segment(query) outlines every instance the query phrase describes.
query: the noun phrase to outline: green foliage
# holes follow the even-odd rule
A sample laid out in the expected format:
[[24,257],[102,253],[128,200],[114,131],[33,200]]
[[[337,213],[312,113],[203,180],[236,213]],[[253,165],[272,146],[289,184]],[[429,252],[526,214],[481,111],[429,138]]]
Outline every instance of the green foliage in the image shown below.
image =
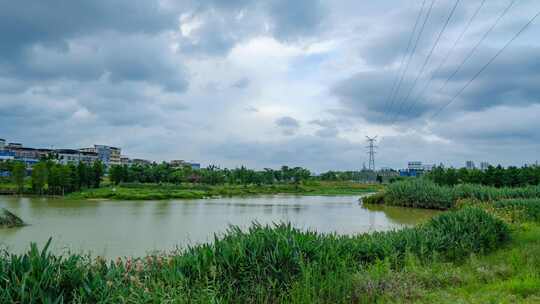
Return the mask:
[[378,191],[381,186],[339,182],[334,183],[324,182],[310,182],[312,183],[299,185],[291,184],[251,185],[217,185],[195,184],[151,184],[129,183],[122,183],[113,188],[88,189],[83,191],[70,194],[70,198],[75,199],[95,199],[100,198],[105,199],[128,200],[152,200],[175,199],[196,199],[212,197],[225,197],[282,194],[315,195],[358,195]]
[[512,221],[516,222],[531,221],[540,222],[540,199],[514,199],[510,200],[505,200],[497,201],[493,203],[493,208],[500,212],[506,213],[506,215],[511,217]]
[[529,186],[517,188],[499,188],[479,185],[465,184],[460,184],[452,187],[448,186],[440,186],[429,180],[425,179],[413,179],[394,183],[387,186],[385,190],[384,199],[385,204],[390,205],[421,208],[438,209],[445,210],[455,207],[458,200],[471,199],[485,202],[506,199],[517,199],[540,198],[540,186]]
[[491,166],[485,171],[475,169],[469,170],[464,168],[457,170],[453,168],[448,168],[436,167],[425,176],[430,179],[438,185],[453,186],[459,184],[478,184],[500,188],[501,187],[522,187],[530,185],[540,185],[540,166],[526,166],[521,168],[513,167],[504,168],[500,165],[496,167]]
[[407,257],[413,255],[422,261],[429,261],[433,259],[454,260],[476,253],[488,252],[502,245],[509,237],[506,225],[482,210],[475,209],[466,209],[441,215],[421,226],[398,231],[350,236],[327,235],[309,231],[301,231],[288,224],[280,224],[272,227],[255,224],[246,231],[231,227],[222,238],[216,238],[213,243],[195,246],[175,255],[155,256],[134,260],[130,259],[107,263],[102,260],[93,261],[87,257],[77,255],[55,256],[48,252],[49,242],[41,252],[34,244],[27,253],[20,255],[10,255],[6,253],[0,257],[0,303],[62,302],[95,303],[142,302],[161,303],[165,302],[230,303],[350,302],[352,291],[354,274],[380,261],[387,260],[395,267],[406,264]]
[[16,162],[13,164],[12,173],[12,179],[13,183],[17,186],[17,191],[18,193],[22,193],[24,189],[24,185],[26,174],[26,168],[23,162]]
[[32,186],[33,191],[38,194],[42,194],[44,190],[44,188],[47,182],[47,167],[45,163],[41,162],[37,163],[39,164],[34,165],[31,176]]
[[222,169],[213,165],[207,167],[199,170],[193,170],[191,166],[177,167],[172,167],[166,163],[160,164],[141,165],[125,166],[112,166],[109,171],[110,177],[112,182],[117,185],[121,183],[147,183],[158,184],[167,183],[179,185],[183,183],[199,183],[207,185],[242,185],[246,186],[251,185],[272,185],[276,183],[299,185],[311,179],[311,173],[306,169],[298,167],[292,168],[284,166],[279,170],[275,170],[266,168],[262,171],[257,171],[243,167],[232,169]]
[[406,181],[393,183],[387,186],[385,190],[385,204],[399,206],[423,208],[436,209],[448,209],[454,206],[454,196],[451,188],[439,186],[432,182],[422,179],[412,179]]

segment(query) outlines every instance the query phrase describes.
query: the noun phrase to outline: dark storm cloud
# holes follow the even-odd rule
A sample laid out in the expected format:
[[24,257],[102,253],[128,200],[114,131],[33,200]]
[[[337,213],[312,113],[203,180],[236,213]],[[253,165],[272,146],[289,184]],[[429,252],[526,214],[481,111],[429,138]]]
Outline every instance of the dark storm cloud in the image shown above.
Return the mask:
[[[427,13],[432,1],[426,1],[426,5],[420,18],[418,24],[407,53],[406,53],[410,38],[419,13],[421,8],[421,0],[404,9],[386,16],[386,17],[394,26],[387,24],[376,26],[371,25],[361,30],[369,30],[365,42],[360,50],[360,54],[371,65],[382,66],[397,62],[404,62],[409,54],[414,50],[414,54],[426,55],[435,41],[449,15],[454,3],[451,1],[445,2],[436,0],[429,16],[426,20]],[[463,20],[474,6],[461,0],[461,4],[457,7],[445,31],[447,33],[457,29],[461,26]],[[418,40],[419,31],[423,32]],[[413,56],[413,61],[420,56]],[[425,21],[425,25],[422,31],[422,26]]]
[[[479,76],[453,104],[451,110],[476,111],[481,111],[501,105],[518,106],[523,106],[540,103],[540,67],[540,61],[538,56],[540,48],[531,46],[532,47],[516,47],[505,52]],[[498,50],[491,48],[485,48],[465,67],[453,78],[447,89],[442,91],[443,101],[449,102],[455,95],[482,67]],[[438,82],[443,83],[453,74],[456,61],[449,68],[441,70],[441,72],[434,76]],[[460,61],[464,55],[458,57]]]
[[437,106],[429,104],[425,99],[420,98],[416,95],[405,102],[407,94],[413,84],[413,79],[406,78],[402,83],[400,92],[393,94],[391,89],[395,83],[394,75],[384,71],[372,71],[359,73],[351,77],[336,84],[332,91],[340,100],[342,105],[347,109],[343,113],[348,116],[352,115],[360,116],[369,122],[382,123],[389,123],[394,120],[399,121],[404,121],[420,116]]
[[[362,48],[362,57],[371,68],[367,71],[357,73],[335,84],[332,92],[339,100],[344,109],[342,113],[359,116],[370,122],[386,124],[390,122],[407,123],[430,117],[451,102],[450,110],[445,108],[440,118],[446,118],[448,112],[457,113],[472,111],[483,111],[500,105],[523,106],[538,103],[540,90],[536,84],[540,78],[540,62],[538,58],[538,45],[527,45],[516,41],[473,82],[461,94],[457,95],[467,83],[490,59],[527,21],[530,16],[524,15],[517,5],[510,15],[500,23],[455,76],[451,76],[491,25],[507,3],[501,2],[487,3],[454,51],[450,53],[451,47],[465,26],[474,10],[478,7],[478,3],[461,3],[456,11],[456,15],[428,61],[429,51],[444,20],[444,11],[448,14],[451,2],[437,8],[437,12],[432,21],[440,27],[423,34],[428,37],[416,52],[397,92],[393,96],[392,89],[397,80],[401,79],[401,69],[407,65],[398,65],[404,55],[398,50],[405,50],[403,27],[386,27],[374,34]],[[402,13],[401,19],[405,24],[414,23],[413,13]],[[452,56],[439,68],[447,54]],[[539,30],[530,27],[531,35]],[[426,70],[421,70],[427,59]]]
[[[67,1],[55,0],[46,2],[36,1],[10,2],[2,5],[0,12],[0,33],[2,40],[0,47],[0,77],[11,78],[25,83],[27,87],[43,81],[62,80],[93,81],[105,75],[112,81],[143,81],[159,85],[167,90],[181,92],[187,88],[187,77],[181,65],[174,61],[168,45],[160,36],[164,31],[175,30],[178,23],[177,18],[172,12],[162,9],[156,1]],[[18,88],[23,89],[24,84]]]
[[327,138],[331,138],[336,137],[339,135],[338,122],[336,121],[328,120],[324,120],[316,119],[318,120],[313,120],[309,122],[311,125],[315,125],[321,128],[315,132],[316,135],[320,137]]
[[282,0],[274,0],[269,2],[269,15],[273,23],[273,33],[278,39],[285,40],[295,40],[302,37],[312,35],[318,33],[319,31],[325,16],[325,10],[321,0],[298,0],[294,1]]
[[286,116],[278,118],[275,122],[276,126],[277,126],[281,129],[283,134],[289,136],[294,135],[300,128],[300,122],[294,118],[287,116]]
[[465,142],[471,144],[489,144],[494,145],[509,144],[522,145],[528,143],[536,143],[540,141],[540,135],[537,131],[540,127],[540,120],[537,119],[540,115],[540,105],[531,105],[523,107],[519,107],[499,106],[488,110],[484,112],[474,112],[463,114],[451,121],[438,124],[433,127],[433,132],[452,140]]
[[133,0],[119,0],[115,1],[103,0],[90,0],[76,1],[62,0],[40,1],[24,0],[22,1],[3,1],[0,13],[0,35],[2,39],[0,46],[0,53],[4,59],[18,56],[28,47],[34,44],[39,43],[49,47],[55,47],[61,49],[66,48],[66,40],[72,38],[90,34],[105,30],[110,30],[125,33],[155,33],[175,26],[175,16],[160,9],[157,1]]
[[327,13],[321,1],[303,0],[292,1],[282,0],[271,0],[266,2],[248,1],[208,1],[201,3],[188,1],[181,6],[185,9],[191,9],[191,16],[183,22],[195,21],[201,23],[187,36],[180,40],[181,51],[194,55],[218,56],[226,54],[238,43],[257,35],[270,35],[283,42],[293,42],[315,36],[323,30],[323,25]]

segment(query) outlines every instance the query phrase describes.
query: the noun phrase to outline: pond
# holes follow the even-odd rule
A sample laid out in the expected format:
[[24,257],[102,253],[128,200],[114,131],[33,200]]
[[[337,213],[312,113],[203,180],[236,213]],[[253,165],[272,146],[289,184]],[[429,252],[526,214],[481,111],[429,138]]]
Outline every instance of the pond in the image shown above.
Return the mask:
[[0,248],[19,253],[28,249],[32,241],[42,246],[52,237],[52,250],[57,253],[63,253],[69,251],[113,258],[119,256],[140,256],[157,251],[167,251],[199,243],[212,241],[214,234],[223,234],[231,224],[245,228],[255,221],[264,224],[280,222],[291,222],[295,227],[327,233],[351,234],[395,229],[416,224],[431,218],[436,212],[406,208],[377,206],[365,207],[358,203],[358,196],[294,196],[276,195],[244,198],[229,198],[190,200],[150,201],[131,201],[89,200],[79,201],[51,198],[23,198],[8,196],[0,196],[0,208],[6,208],[16,214],[30,225],[18,228],[0,228]]

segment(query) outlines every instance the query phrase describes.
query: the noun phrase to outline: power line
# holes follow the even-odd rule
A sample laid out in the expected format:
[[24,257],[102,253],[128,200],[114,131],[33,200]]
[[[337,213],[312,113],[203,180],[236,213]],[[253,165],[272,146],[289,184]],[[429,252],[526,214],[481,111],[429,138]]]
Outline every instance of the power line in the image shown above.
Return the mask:
[[410,114],[412,110],[420,99],[423,96],[434,79],[433,75],[437,75],[440,70],[446,63],[457,46],[459,44],[470,27],[473,21],[477,16],[485,4],[486,0],[482,0],[480,4],[475,11],[471,16],[468,21],[466,25],[446,55],[435,70],[430,74],[432,75],[424,87],[420,92],[418,96],[407,110],[406,115]]
[[524,25],[504,46],[504,47],[499,50],[480,70],[463,86],[453,98],[436,112],[431,118],[432,119],[438,115],[448,106],[455,101],[460,94],[481,74],[484,70],[486,70],[489,65],[498,58],[501,53],[515,40],[531,25],[538,16],[540,16],[540,11],[530,19],[529,22]]
[[508,12],[513,6],[517,0],[512,0],[509,4],[501,13],[492,25],[488,30],[476,44],[460,64],[454,71],[446,80],[444,84],[438,89],[437,93],[440,93],[444,89],[445,89],[448,84],[453,77],[462,69],[465,64],[474,54],[478,48],[482,43],[499,23],[501,20]]
[[393,124],[398,117],[398,115],[401,111],[403,105],[406,105],[411,94],[414,90],[419,79],[423,74],[427,65],[429,62],[435,50],[439,43],[441,38],[444,33],[460,2],[460,0],[456,0],[448,16],[431,49],[422,66],[420,71],[417,75],[415,79],[404,100],[401,102],[397,112],[395,113],[392,124]]
[[[418,45],[418,43],[420,39],[425,28],[425,26],[431,14],[434,4],[437,0],[432,0],[432,1],[427,13],[420,30],[416,40],[412,51],[408,59],[408,61],[399,81],[397,88],[395,92],[394,97],[397,97],[397,93],[398,93],[403,81],[411,62]],[[392,109],[395,102],[395,98],[392,98],[391,105],[389,110],[390,110]],[[388,112],[390,115],[390,111]]]
[[421,8],[418,14],[412,31],[408,41],[406,49],[399,65],[399,70],[396,76],[391,89],[385,103],[383,113],[387,113],[389,109],[389,105],[390,101],[394,98],[394,94],[398,80],[403,69],[405,61],[408,56],[412,41],[417,28],[419,23],[426,4],[427,0],[424,0],[422,4]]

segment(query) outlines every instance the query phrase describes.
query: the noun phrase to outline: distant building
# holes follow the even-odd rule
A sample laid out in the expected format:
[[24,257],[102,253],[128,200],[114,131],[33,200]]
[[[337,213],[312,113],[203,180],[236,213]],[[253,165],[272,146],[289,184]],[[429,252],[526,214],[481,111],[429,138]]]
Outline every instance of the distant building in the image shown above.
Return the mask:
[[31,167],[39,161],[41,157],[40,151],[36,149],[23,147],[22,144],[16,143],[9,143],[5,150],[14,154],[14,160],[16,160],[25,163],[27,167]]
[[476,168],[474,161],[466,161],[466,169],[471,170],[477,169]]
[[10,149],[22,148],[24,146],[20,143],[8,143],[7,148]]
[[0,137],[0,151],[4,150],[6,145],[6,143],[5,139],[1,139]]
[[125,156],[121,156],[120,158],[120,162],[122,166],[129,166],[131,163],[131,161],[129,157]]
[[435,167],[435,165],[433,164],[423,164],[422,166],[423,170],[427,172],[432,171]]
[[5,161],[14,160],[15,158],[15,154],[12,152],[5,150],[0,150],[0,161]]
[[408,161],[408,165],[407,169],[410,170],[415,170],[419,171],[424,169],[421,161],[410,161],[409,163]]
[[78,164],[82,162],[88,165],[91,165],[98,160],[98,154],[94,152],[89,152],[77,150],[69,149],[59,149],[55,151],[57,158],[58,163],[65,165],[72,164]]
[[483,171],[487,170],[490,166],[491,165],[487,162],[481,162],[480,165],[480,169]]
[[201,168],[201,164],[199,163],[194,163],[190,162],[189,164],[193,170],[200,170]]
[[399,170],[399,175],[402,176],[406,176],[415,177],[420,176],[427,172],[431,171],[436,166],[433,164],[423,164],[423,162],[419,161],[409,161],[408,164],[407,169],[405,169]]
[[137,165],[142,166],[151,165],[152,163],[152,161],[143,159],[132,159],[131,162],[132,165]]
[[103,145],[94,145],[94,147],[88,148],[83,148],[78,150],[82,152],[86,152],[97,153],[99,159],[102,163],[108,167],[115,165],[121,165],[121,150],[120,148]]
[[198,170],[201,168],[201,164],[199,163],[189,162],[182,160],[171,160],[169,163],[169,165],[173,168],[182,168],[187,166],[192,167],[190,168],[194,170]]
[[169,165],[173,168],[182,168],[188,165],[188,163],[186,161],[182,160],[171,160],[169,163]]

